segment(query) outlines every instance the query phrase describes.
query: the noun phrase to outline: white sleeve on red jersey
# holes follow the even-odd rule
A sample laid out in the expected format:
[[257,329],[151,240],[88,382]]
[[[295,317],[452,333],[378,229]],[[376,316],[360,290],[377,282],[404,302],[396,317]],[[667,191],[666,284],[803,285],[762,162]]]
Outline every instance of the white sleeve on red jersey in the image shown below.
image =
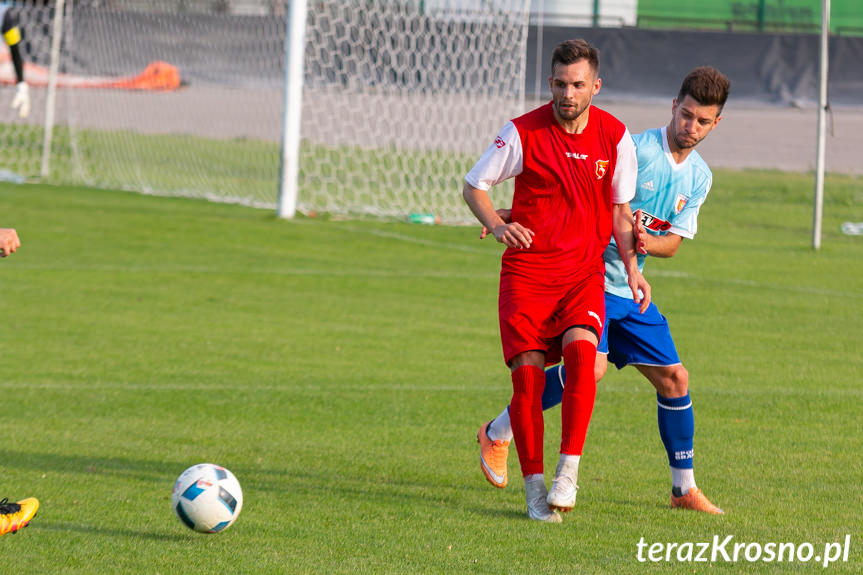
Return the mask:
[[523,150],[518,132],[514,124],[510,121],[502,128],[494,142],[492,143],[465,177],[465,181],[473,187],[480,190],[487,191],[493,186],[509,178],[519,175],[523,169]]
[[627,128],[617,146],[617,159],[612,181],[612,202],[615,204],[622,204],[631,201],[635,195],[638,170],[637,155],[634,142]]

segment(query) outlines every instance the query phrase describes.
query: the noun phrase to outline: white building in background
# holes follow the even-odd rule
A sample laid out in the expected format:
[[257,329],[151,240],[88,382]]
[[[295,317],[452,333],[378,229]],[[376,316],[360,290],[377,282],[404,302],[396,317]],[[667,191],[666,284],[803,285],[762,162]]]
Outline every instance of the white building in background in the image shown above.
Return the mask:
[[[529,0],[529,7],[531,22],[551,26],[571,26],[588,27],[593,25],[595,20],[599,26],[611,27],[635,26],[637,22],[637,14],[638,0]],[[503,9],[521,8],[522,4],[517,0],[419,0],[425,9],[431,12],[459,10],[478,11],[491,5]],[[594,11],[598,12],[595,19]]]
[[254,16],[263,16],[271,14],[274,8],[273,3],[267,0],[229,0],[228,4],[230,13],[239,15]]
[[599,26],[608,27],[635,26],[637,21],[637,12],[638,0],[530,0],[531,23],[536,23],[540,21],[547,26],[571,26],[588,27],[594,25],[594,9],[598,12],[596,22]]
[[[595,20],[599,26],[608,27],[635,26],[637,21],[637,10],[638,0],[529,0],[531,23],[541,22],[548,26],[571,26],[588,27],[593,25]],[[522,4],[519,0],[413,0],[430,12],[459,10],[472,11],[479,11],[491,5],[505,9],[520,8]],[[277,0],[220,0],[229,13],[243,15],[266,15],[284,12],[286,2]],[[218,3],[218,0],[180,0],[190,7]],[[594,15],[595,10],[599,13],[596,19]],[[405,0],[389,0],[395,2]]]

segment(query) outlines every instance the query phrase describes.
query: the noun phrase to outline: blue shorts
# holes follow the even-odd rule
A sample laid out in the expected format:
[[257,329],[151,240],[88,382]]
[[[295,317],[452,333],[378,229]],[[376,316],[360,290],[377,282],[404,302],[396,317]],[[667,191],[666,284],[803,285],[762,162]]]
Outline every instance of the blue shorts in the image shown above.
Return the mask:
[[667,320],[652,302],[642,315],[639,311],[639,304],[628,298],[624,298],[605,292],[606,317],[597,351],[608,355],[608,359],[619,369],[627,365],[636,364],[654,366],[669,366],[681,363],[672,338]]

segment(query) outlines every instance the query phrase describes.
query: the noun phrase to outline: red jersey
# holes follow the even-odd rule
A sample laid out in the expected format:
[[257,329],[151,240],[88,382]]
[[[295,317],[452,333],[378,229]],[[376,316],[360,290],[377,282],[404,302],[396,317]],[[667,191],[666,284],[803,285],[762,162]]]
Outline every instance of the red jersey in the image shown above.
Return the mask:
[[567,283],[578,280],[592,273],[604,274],[603,253],[610,240],[612,229],[612,203],[627,203],[634,196],[637,166],[634,143],[624,124],[610,114],[594,106],[590,107],[588,123],[582,134],[571,134],[565,131],[555,119],[552,104],[548,103],[508,123],[465,179],[474,188],[488,190],[490,186],[514,176],[515,186],[512,208],[512,220],[535,232],[530,249],[508,248],[503,254],[502,273]]

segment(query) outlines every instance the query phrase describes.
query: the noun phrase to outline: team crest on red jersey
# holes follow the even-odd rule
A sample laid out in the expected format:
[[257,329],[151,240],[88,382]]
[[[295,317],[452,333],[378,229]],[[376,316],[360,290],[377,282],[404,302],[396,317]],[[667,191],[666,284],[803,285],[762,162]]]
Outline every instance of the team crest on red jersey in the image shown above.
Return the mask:
[[597,160],[595,164],[595,172],[598,180],[604,177],[608,170],[609,162],[608,160]]
[[498,136],[494,142],[495,146],[499,149],[504,147],[507,143],[501,138],[499,137]]

